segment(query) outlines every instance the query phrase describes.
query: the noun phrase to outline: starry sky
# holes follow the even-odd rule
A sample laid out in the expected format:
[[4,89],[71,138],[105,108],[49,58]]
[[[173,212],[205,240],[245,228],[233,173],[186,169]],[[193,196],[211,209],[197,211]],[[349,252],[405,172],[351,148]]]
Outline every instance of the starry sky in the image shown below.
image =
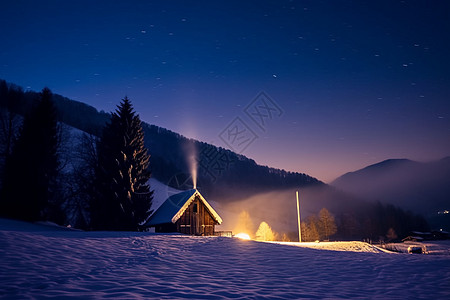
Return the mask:
[[[406,158],[423,161],[439,159],[450,154],[450,2],[442,0],[430,1],[208,1],[2,1],[0,13],[0,78],[37,92],[46,85],[55,93],[89,104],[100,110],[111,112],[124,96],[129,97],[142,120],[180,133],[186,136],[234,150],[254,159],[259,164],[306,173],[328,182],[340,175],[389,158]],[[246,131],[247,137],[230,140],[229,131]]]

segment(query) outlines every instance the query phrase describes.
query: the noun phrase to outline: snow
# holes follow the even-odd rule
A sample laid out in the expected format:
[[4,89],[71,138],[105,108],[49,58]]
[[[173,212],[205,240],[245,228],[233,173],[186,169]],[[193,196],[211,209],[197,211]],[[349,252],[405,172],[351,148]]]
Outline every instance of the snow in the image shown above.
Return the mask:
[[[67,230],[53,226],[39,225],[0,219],[0,297],[4,299],[48,298],[116,298],[139,299],[145,298],[168,299],[225,299],[229,298],[244,299],[349,298],[374,298],[405,299],[409,298],[446,299],[450,298],[450,255],[395,254],[380,252],[331,251],[221,237],[196,237],[173,234],[158,234],[127,232],[86,232]],[[343,243],[340,250],[346,250]]]
[[450,255],[450,240],[443,240],[441,241],[437,241],[415,242],[407,241],[403,243],[390,243],[385,245],[386,249],[402,253],[408,253],[410,248],[420,248],[425,253],[429,255]]
[[189,201],[195,193],[195,190],[184,191],[173,195],[168,198],[164,202],[153,214],[149,219],[146,225],[148,226],[173,222],[174,223],[175,223],[178,218],[176,218],[175,222],[172,221],[178,213],[182,210],[182,208],[186,209],[184,207],[186,203],[191,202]]
[[370,252],[375,253],[386,252],[386,250],[364,242],[356,241],[349,241],[347,242],[305,242],[301,243],[295,242],[271,242],[277,244],[294,246],[314,249],[336,251],[341,251],[364,252]]
[[152,208],[154,214],[158,209],[164,202],[166,199],[175,194],[177,194],[181,192],[181,191],[166,185],[154,178],[150,178],[149,181],[150,188],[153,192],[153,200],[151,210]]

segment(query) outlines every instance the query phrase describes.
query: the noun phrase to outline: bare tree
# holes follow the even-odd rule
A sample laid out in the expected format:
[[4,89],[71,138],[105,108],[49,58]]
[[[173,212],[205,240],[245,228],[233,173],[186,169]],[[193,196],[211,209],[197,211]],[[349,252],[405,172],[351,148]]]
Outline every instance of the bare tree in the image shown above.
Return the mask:
[[324,240],[329,240],[329,237],[337,232],[337,228],[334,217],[326,208],[322,208],[319,213],[319,232],[321,236],[322,237],[326,239]]
[[387,241],[391,241],[397,239],[398,236],[397,235],[394,229],[391,226],[388,231],[386,235]]
[[304,222],[301,223],[302,233],[302,240],[307,241],[305,242],[310,242],[314,241],[319,240],[319,236],[318,225],[319,221],[316,215],[311,215],[306,218]]
[[89,204],[92,194],[94,175],[94,171],[97,165],[97,158],[96,147],[97,139],[95,136],[84,133],[81,135],[72,139],[74,142],[74,150],[72,153],[72,158],[69,163],[72,171],[68,174],[66,184],[64,189],[67,194],[65,196],[66,200],[63,208],[67,218],[67,222],[74,227],[84,229],[88,229],[88,225],[90,220],[89,213]]

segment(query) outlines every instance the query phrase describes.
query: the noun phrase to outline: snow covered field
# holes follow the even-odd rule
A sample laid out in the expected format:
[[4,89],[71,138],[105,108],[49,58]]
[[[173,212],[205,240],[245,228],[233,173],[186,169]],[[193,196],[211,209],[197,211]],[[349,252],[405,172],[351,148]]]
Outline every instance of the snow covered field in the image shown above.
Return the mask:
[[278,299],[319,298],[450,299],[450,255],[438,255],[393,254],[374,251],[360,245],[350,251],[342,251],[346,248],[342,243],[340,251],[321,250],[295,246],[241,240],[233,238],[199,237],[122,232],[84,232],[67,230],[0,219],[0,299],[55,298],[117,298],[138,299],[145,298],[168,299],[186,298],[203,299]]
[[450,255],[450,240],[444,240],[442,241],[435,241],[415,242],[393,243],[387,244],[385,245],[386,249],[397,252],[404,253],[409,253],[408,249],[412,247],[421,249],[423,253],[430,255]]
[[339,251],[365,252],[377,253],[384,252],[388,252],[385,250],[377,247],[364,242],[354,241],[349,242],[322,242],[318,243],[314,242],[305,242],[301,243],[295,242],[272,242],[278,244],[285,245],[289,245],[293,246],[324,250]]

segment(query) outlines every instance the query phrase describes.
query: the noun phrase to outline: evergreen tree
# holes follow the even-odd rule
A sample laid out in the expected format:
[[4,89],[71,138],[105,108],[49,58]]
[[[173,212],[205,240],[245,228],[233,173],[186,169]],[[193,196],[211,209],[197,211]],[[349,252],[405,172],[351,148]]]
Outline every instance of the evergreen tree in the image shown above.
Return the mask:
[[52,101],[52,94],[48,88],[43,88],[38,103],[24,119],[19,135],[12,148],[11,154],[6,157],[3,186],[1,193],[1,212],[3,216],[31,221],[42,220],[48,220],[49,209],[53,201],[52,197],[55,190],[55,182],[58,170],[58,159],[57,150],[58,142],[56,110]]
[[274,241],[276,238],[276,234],[266,222],[261,222],[259,227],[255,235],[255,239],[259,241]]
[[135,114],[129,99],[125,98],[118,106],[116,113],[112,113],[111,120],[103,129],[102,136],[97,146],[98,164],[95,174],[95,187],[96,193],[91,205],[91,225],[93,229],[110,230],[139,230],[139,224],[148,218],[153,197],[148,182],[150,177],[149,166],[149,155],[144,145],[144,135],[139,116]]
[[[6,157],[11,154],[13,144],[17,137],[22,121],[20,117],[16,113],[18,104],[19,106],[24,93],[8,87],[8,85],[5,80],[0,80],[0,175],[2,179]],[[1,189],[1,182],[0,187]]]
[[338,233],[341,238],[352,239],[357,239],[361,237],[362,235],[362,230],[363,230],[360,222],[353,212],[347,212],[345,213],[341,213],[338,218],[339,222],[338,229]]

